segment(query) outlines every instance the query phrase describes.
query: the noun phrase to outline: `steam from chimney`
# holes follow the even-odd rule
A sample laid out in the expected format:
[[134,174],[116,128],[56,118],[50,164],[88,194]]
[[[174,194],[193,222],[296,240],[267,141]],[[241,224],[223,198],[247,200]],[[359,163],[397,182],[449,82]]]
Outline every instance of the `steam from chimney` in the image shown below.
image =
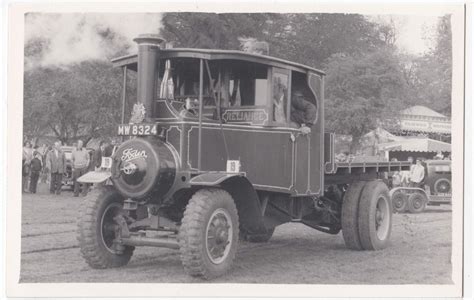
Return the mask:
[[117,55],[132,53],[137,51],[136,45],[132,39],[143,33],[160,33],[162,14],[140,13],[119,14],[107,13],[88,13],[84,14],[74,13],[55,14],[45,13],[29,13],[25,19],[25,46],[30,45],[36,41],[41,45],[34,55],[30,55],[25,51],[25,64],[26,68],[38,66],[52,66],[66,67],[71,64],[94,59],[105,60]]

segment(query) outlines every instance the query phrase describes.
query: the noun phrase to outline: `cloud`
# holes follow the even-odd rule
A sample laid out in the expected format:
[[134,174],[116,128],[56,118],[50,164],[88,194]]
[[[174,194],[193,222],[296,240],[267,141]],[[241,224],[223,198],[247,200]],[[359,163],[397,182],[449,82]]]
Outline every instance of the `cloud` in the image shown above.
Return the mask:
[[39,54],[25,57],[27,67],[52,65],[65,66],[87,60],[96,59],[105,60],[118,53],[124,54],[136,51],[136,46],[132,39],[142,33],[159,33],[161,26],[161,14],[132,13],[128,14],[102,14],[94,13],[80,14],[76,13],[70,14],[31,13],[26,16],[25,33],[25,44],[35,41],[41,41],[43,46]]

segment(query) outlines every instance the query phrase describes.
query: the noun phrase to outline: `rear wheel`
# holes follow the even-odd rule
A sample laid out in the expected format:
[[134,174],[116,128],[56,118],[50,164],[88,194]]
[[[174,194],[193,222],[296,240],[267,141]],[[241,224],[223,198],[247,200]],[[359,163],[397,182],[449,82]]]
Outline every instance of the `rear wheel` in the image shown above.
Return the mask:
[[197,276],[210,279],[223,275],[231,268],[237,249],[239,233],[239,225],[237,209],[233,200],[229,193],[220,189],[203,189],[196,192],[190,200],[185,210],[179,234],[179,240],[181,259],[186,272],[192,276]]
[[396,191],[392,196],[392,201],[393,211],[398,213],[402,213],[406,211],[407,209],[408,204],[407,203],[407,198],[406,194],[401,191]]
[[414,192],[416,193],[411,194],[408,199],[408,208],[411,213],[420,213],[424,211],[426,207],[426,199],[424,195],[418,192]]
[[345,193],[343,200],[342,211],[342,231],[345,244],[347,248],[355,250],[363,250],[359,237],[358,221],[359,209],[359,202],[362,191],[366,183],[365,181],[358,181],[351,184]]
[[128,263],[133,253],[134,247],[130,246],[124,246],[116,242],[116,234],[119,227],[113,218],[122,213],[122,203],[123,199],[116,190],[108,186],[95,189],[85,197],[78,222],[77,232],[77,236],[82,256],[91,267],[100,269],[124,266]]
[[360,241],[363,249],[368,250],[379,250],[387,247],[391,233],[392,219],[392,207],[389,196],[387,186],[381,181],[370,181],[364,188],[361,195],[359,206],[359,216],[358,220]]

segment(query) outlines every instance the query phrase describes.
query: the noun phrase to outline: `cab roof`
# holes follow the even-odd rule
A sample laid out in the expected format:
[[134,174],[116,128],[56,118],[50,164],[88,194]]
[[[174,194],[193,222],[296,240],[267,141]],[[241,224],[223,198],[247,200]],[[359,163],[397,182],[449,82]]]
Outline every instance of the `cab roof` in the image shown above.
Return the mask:
[[[211,60],[239,60],[263,64],[292,70],[303,73],[312,72],[322,76],[326,75],[323,71],[301,64],[270,56],[250,53],[241,51],[233,50],[200,49],[192,48],[173,48],[171,49],[164,49],[160,50],[160,55],[162,59],[175,58],[193,58]],[[114,67],[121,67],[126,66],[130,69],[137,71],[137,63],[138,59],[137,54],[132,54],[112,59],[111,61]]]

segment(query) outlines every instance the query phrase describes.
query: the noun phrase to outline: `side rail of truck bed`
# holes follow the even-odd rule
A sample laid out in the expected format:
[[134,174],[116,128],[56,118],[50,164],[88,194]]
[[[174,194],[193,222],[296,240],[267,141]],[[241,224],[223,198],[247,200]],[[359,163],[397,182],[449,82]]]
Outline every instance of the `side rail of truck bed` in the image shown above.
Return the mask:
[[410,163],[407,161],[398,161],[394,162],[386,161],[368,161],[346,162],[336,162],[334,147],[334,133],[325,133],[325,167],[325,174],[335,174],[340,175],[351,174],[355,175],[358,174],[371,173],[390,172],[406,170],[410,170]]

